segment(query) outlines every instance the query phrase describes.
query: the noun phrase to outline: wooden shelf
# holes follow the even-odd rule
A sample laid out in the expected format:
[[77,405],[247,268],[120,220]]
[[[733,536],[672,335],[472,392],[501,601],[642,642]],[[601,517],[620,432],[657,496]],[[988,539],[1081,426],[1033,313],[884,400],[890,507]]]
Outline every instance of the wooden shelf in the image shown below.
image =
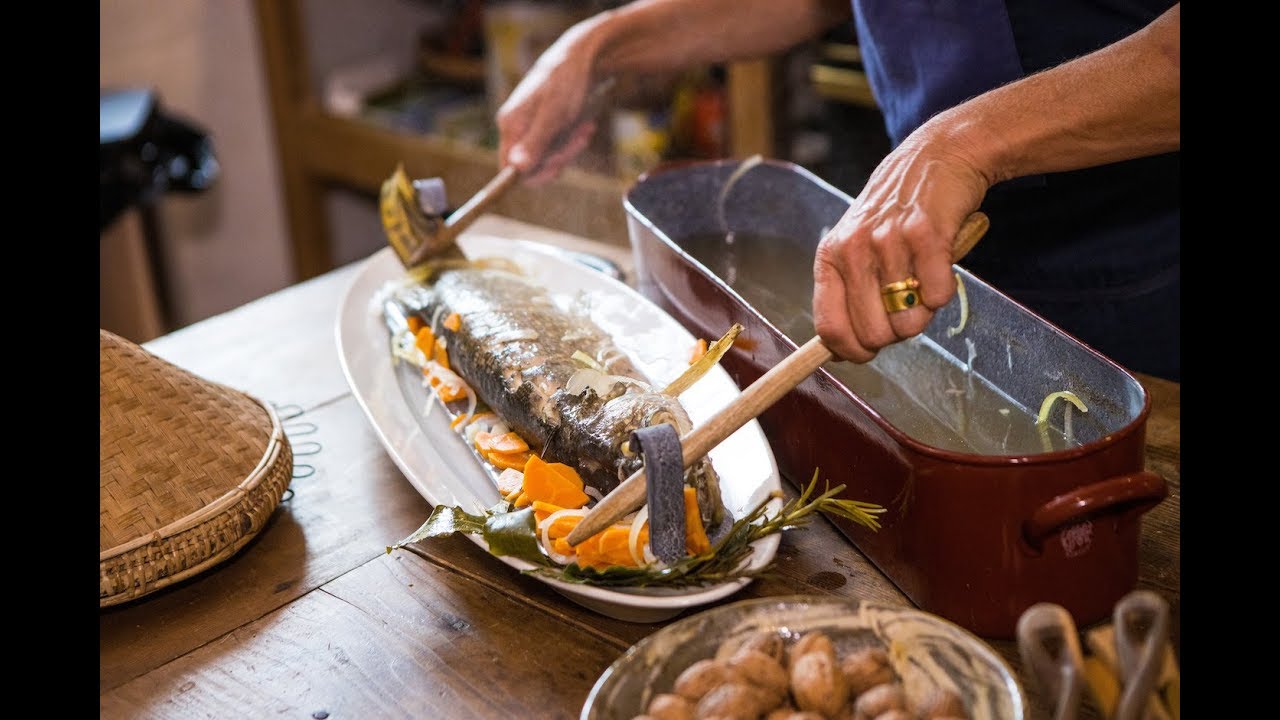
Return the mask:
[[862,56],[860,48],[853,43],[830,42],[822,44],[819,48],[820,61],[810,67],[810,80],[815,90],[820,96],[841,102],[872,108],[878,107],[862,64]]
[[[337,117],[314,110],[302,113],[295,131],[310,150],[299,160],[311,176],[375,195],[400,162],[411,178],[444,177],[451,206],[458,206],[480,189],[499,171],[497,153],[464,143],[427,135],[421,136],[386,129],[369,122]],[[627,243],[624,211],[621,202],[629,184],[613,177],[568,167],[555,182],[536,188],[514,187],[493,205],[494,212],[590,238],[622,244]],[[566,208],[582,207],[583,212],[565,212]]]
[[424,50],[419,53],[421,67],[430,74],[438,78],[472,86],[483,87],[485,80],[485,68],[483,59],[454,57],[438,53],[434,53]]
[[819,64],[810,67],[810,78],[817,93],[824,97],[842,102],[873,108],[878,107],[865,73],[861,71]]
[[[290,230],[293,265],[299,281],[334,269],[324,198],[333,186],[343,186],[373,195],[401,162],[412,178],[443,177],[451,205],[459,206],[494,177],[499,167],[495,152],[445,139],[392,130],[364,120],[339,117],[325,113],[314,93],[304,33],[303,0],[255,0]],[[625,246],[629,244],[623,198],[631,183],[610,175],[569,168],[556,181],[533,189],[517,184],[495,204],[494,213],[594,240]],[[772,116],[774,90],[772,62],[759,61],[732,64],[728,69],[729,107],[752,107],[753,112],[731,113],[730,147],[732,156],[773,155],[776,131]]]

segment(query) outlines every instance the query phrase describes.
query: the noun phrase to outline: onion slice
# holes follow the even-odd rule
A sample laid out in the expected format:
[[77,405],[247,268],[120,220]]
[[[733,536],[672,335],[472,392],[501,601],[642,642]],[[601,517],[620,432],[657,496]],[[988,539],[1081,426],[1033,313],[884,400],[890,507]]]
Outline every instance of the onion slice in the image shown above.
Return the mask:
[[953,337],[964,329],[967,323],[968,315],[968,305],[966,291],[960,275],[956,272],[955,276],[957,284],[957,292],[959,299],[959,319],[956,326],[947,328],[946,333],[947,337]]
[[606,368],[592,357],[581,350],[575,350],[571,357],[585,367],[595,370],[602,373],[607,373]]
[[584,517],[587,511],[584,509],[566,508],[553,512],[542,521],[540,531],[540,537],[544,550],[550,559],[561,565],[569,565],[575,561],[574,557],[557,553],[553,548],[553,544],[549,536],[549,529],[560,517]]
[[648,508],[647,505],[640,509],[631,523],[631,527],[628,538],[628,547],[631,557],[638,567],[642,567],[647,564],[644,559],[644,546],[637,548],[637,541],[646,522],[648,522]]
[[727,198],[731,189],[746,172],[765,161],[763,155],[755,154],[742,162],[730,175],[720,192],[717,203],[717,212],[722,230],[726,233],[730,232],[725,214],[725,207]]
[[1044,425],[1047,421],[1049,412],[1055,401],[1061,398],[1068,401],[1082,412],[1087,412],[1088,409],[1082,400],[1075,394],[1067,389],[1049,394],[1042,402],[1036,421],[1036,425]]
[[1042,402],[1036,421],[1036,425],[1039,431],[1043,448],[1047,453],[1053,450],[1049,434],[1048,416],[1054,402],[1060,398],[1066,400],[1070,403],[1064,412],[1065,439],[1069,445],[1074,442],[1071,427],[1071,418],[1070,411],[1073,406],[1086,413],[1088,409],[1080,398],[1068,389],[1049,394]]
[[647,391],[648,387],[642,382],[628,376],[606,374],[592,368],[583,367],[575,371],[565,383],[564,390],[569,394],[580,397],[588,388],[594,391],[600,398],[608,398],[613,392],[615,386],[620,383],[634,386],[642,391]]

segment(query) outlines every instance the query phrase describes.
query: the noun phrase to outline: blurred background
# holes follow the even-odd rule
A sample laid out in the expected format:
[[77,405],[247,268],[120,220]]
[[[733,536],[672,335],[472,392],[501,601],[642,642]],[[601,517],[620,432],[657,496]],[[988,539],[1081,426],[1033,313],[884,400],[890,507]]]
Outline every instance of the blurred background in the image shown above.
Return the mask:
[[[378,186],[402,162],[411,177],[443,177],[454,208],[480,189],[497,170],[493,113],[543,48],[580,17],[625,3],[599,0],[178,0],[100,1],[101,174],[100,325],[140,343],[367,256],[387,246],[375,205]],[[849,25],[772,59],[695,68],[667,77],[623,78],[615,87],[591,147],[556,183],[538,188],[514,188],[495,205],[492,212],[604,242],[627,245],[622,197],[637,175],[663,162],[762,155],[798,163],[853,196],[889,146]]]

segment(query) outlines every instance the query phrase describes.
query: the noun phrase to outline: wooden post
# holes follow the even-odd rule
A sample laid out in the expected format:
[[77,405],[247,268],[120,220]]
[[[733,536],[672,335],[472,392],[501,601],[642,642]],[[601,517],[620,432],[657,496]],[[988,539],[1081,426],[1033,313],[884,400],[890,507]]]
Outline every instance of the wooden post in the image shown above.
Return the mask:
[[775,68],[772,60],[753,60],[732,63],[727,67],[729,115],[729,152],[732,157],[743,158],[758,154],[771,158],[777,156],[777,131],[775,93]]

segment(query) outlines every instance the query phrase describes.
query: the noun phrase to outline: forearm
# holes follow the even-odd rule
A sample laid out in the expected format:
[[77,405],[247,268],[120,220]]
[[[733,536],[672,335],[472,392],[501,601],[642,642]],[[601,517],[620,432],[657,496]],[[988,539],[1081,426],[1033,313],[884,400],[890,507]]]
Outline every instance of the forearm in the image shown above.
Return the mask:
[[596,74],[669,71],[694,65],[760,57],[782,51],[811,38],[849,17],[851,12],[848,0],[800,0],[785,2],[778,0],[639,0],[614,10],[603,13],[593,20],[588,40],[594,52]]
[[1180,146],[1180,62],[1179,9],[1176,5],[1144,29],[1105,48],[989,92],[941,114],[922,127],[922,137],[944,140],[969,156],[974,166],[993,183],[1025,175],[1072,170],[1177,150]]

